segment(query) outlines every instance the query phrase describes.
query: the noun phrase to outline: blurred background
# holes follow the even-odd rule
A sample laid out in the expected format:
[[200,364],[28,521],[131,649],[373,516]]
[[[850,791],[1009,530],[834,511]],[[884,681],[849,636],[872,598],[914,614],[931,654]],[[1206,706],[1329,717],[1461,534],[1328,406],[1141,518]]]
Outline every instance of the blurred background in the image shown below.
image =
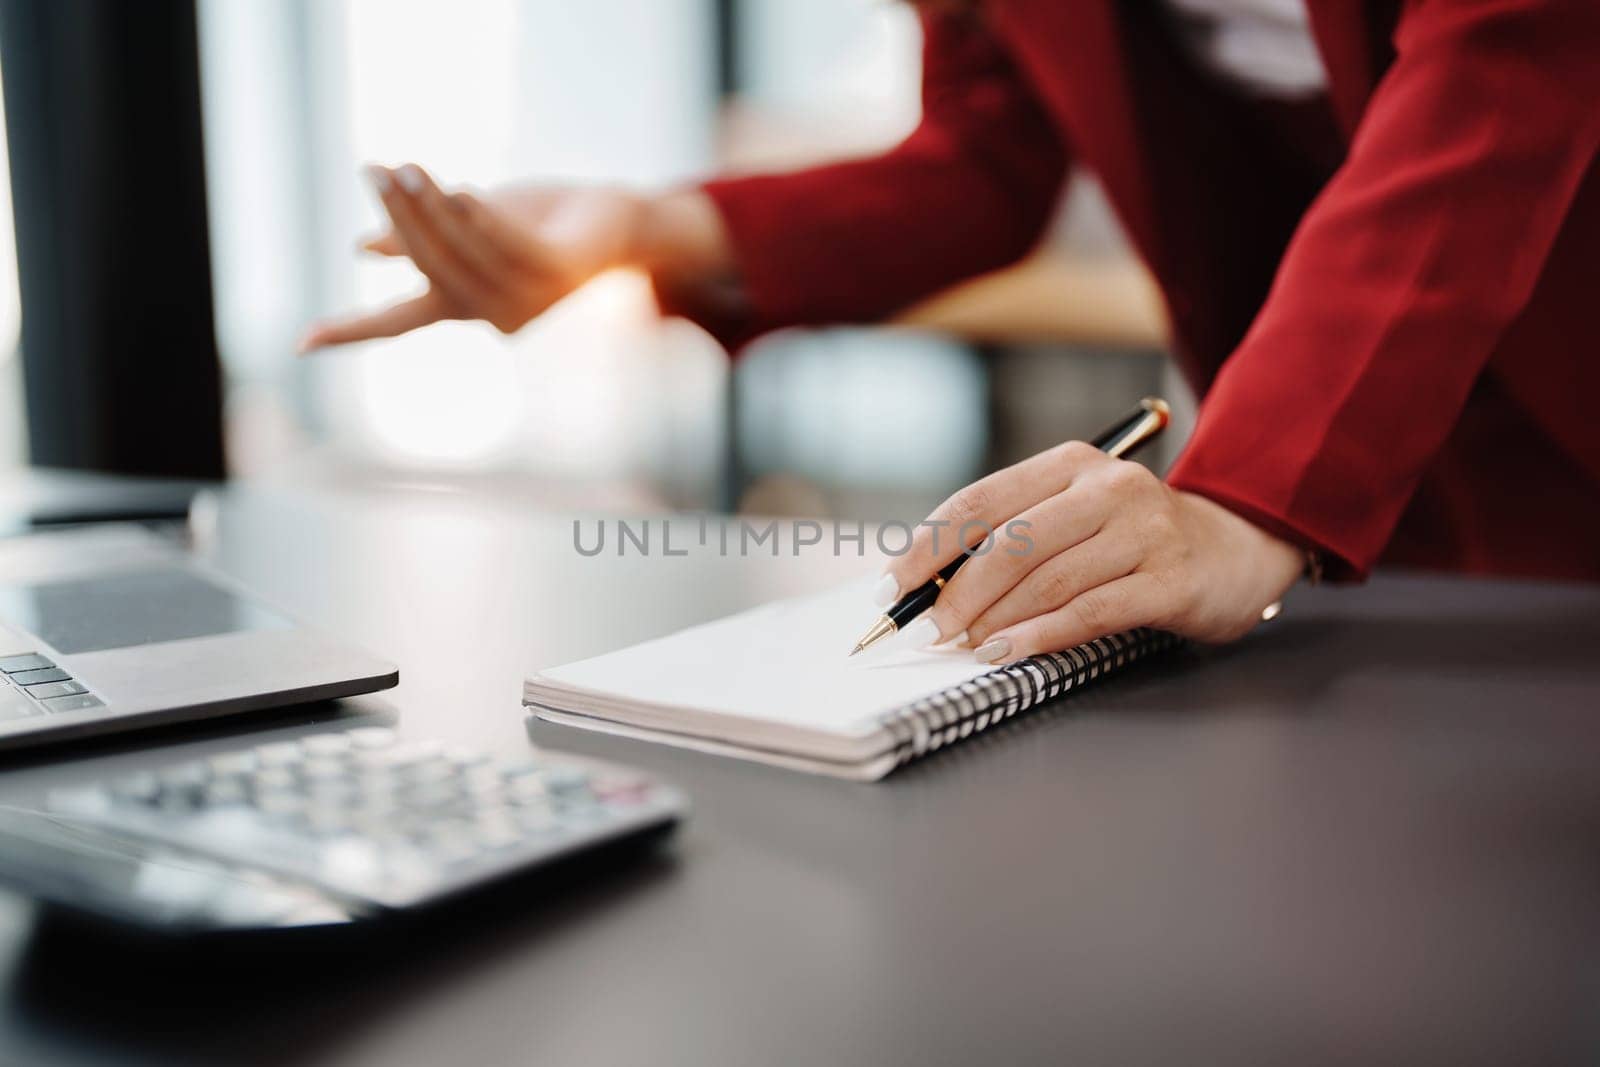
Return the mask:
[[1147,392],[1169,395],[1181,416],[1152,465],[1168,462],[1185,435],[1190,405],[1164,361],[1160,305],[1089,179],[1075,178],[1050,237],[1029,261],[931,300],[894,325],[779,334],[759,342],[736,365],[695,326],[656,319],[645,279],[621,272],[599,278],[512,339],[477,324],[444,324],[405,338],[301,360],[293,343],[311,318],[395,298],[418,284],[408,266],[356,255],[355,244],[379,225],[361,163],[417,160],[449,184],[584,180],[659,189],[722,170],[782,169],[891,146],[918,121],[920,34],[912,8],[892,0],[195,0],[0,0],[0,66],[6,98],[9,167],[0,184],[0,463],[148,474],[495,493],[558,509],[707,509],[910,521],[978,474],[1069,437],[1089,435]]

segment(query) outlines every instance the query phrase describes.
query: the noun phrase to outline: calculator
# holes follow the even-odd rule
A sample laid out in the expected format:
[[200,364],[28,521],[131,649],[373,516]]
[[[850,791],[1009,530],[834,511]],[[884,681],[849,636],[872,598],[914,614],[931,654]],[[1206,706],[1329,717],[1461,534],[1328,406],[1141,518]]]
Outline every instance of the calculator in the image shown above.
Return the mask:
[[674,826],[687,810],[682,794],[659,781],[614,765],[548,753],[500,761],[477,749],[401,739],[387,727],[361,727],[233,750],[52,793],[42,808],[0,807],[0,880],[53,903],[111,918],[170,928],[203,930],[329,924],[415,909],[600,846],[653,836]]

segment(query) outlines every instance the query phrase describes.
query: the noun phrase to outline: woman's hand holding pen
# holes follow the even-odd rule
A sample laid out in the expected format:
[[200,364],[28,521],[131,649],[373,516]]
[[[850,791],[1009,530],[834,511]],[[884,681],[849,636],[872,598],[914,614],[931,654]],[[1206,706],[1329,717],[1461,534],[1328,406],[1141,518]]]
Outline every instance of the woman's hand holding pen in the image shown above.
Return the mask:
[[486,194],[443,190],[421,167],[409,164],[398,168],[369,167],[369,174],[392,224],[387,232],[362,244],[364,249],[382,255],[408,257],[428,281],[426,291],[391,306],[313,325],[301,342],[301,351],[397,335],[443,320],[479,319],[511,334],[594,276],[615,267],[636,266],[712,276],[730,260],[716,211],[697,190],[650,198],[615,189],[522,187]]
[[1205,642],[1224,642],[1244,635],[1299,576],[1305,561],[1299,550],[1204,497],[1171,489],[1140,464],[1112,458],[1085,442],[1069,442],[990,475],[952,496],[916,532],[908,551],[892,560],[877,594],[883,606],[926,581],[961,551],[956,532],[970,522],[969,531],[995,530],[996,541],[988,551],[970,558],[942,589],[934,606],[907,626],[906,639],[921,646],[965,634],[980,661],[1000,663],[1066,648],[1115,632],[1147,624]]

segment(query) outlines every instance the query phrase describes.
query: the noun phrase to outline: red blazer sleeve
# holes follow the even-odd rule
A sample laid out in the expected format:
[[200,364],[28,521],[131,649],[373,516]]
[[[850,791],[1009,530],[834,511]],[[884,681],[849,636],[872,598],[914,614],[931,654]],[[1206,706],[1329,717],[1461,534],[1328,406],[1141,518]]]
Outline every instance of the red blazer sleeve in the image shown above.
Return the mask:
[[727,226],[739,271],[740,300],[694,300],[663,293],[663,309],[693,317],[733,349],[765,331],[784,326],[877,320],[959,280],[1010,263],[1028,251],[1046,225],[1065,177],[1064,151],[1054,127],[1008,57],[976,18],[955,12],[924,13],[923,117],[917,129],[900,146],[881,156],[786,174],[713,181],[705,186]]
[[1361,578],[1377,559],[1432,456],[1441,448],[1498,339],[1526,303],[1600,141],[1600,8],[1595,0],[1425,0],[1409,3],[1395,29],[1396,58],[1372,95],[1345,164],[1302,219],[1260,315],[1203,402],[1196,434],[1168,478],[1173,486],[1206,495],[1279,535],[1329,553],[1336,577]]

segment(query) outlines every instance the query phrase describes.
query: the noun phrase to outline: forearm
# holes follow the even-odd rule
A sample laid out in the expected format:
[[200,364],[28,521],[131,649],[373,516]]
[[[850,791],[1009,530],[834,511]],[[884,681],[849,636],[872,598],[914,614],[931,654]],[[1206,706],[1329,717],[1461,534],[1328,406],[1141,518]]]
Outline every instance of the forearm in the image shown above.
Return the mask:
[[960,15],[925,12],[923,117],[917,129],[896,148],[875,157],[837,162],[790,173],[710,180],[696,192],[674,194],[648,206],[642,257],[650,267],[664,310],[694,318],[733,351],[762,333],[782,327],[878,322],[949,286],[1020,259],[1034,245],[1049,219],[1066,173],[1066,150],[1059,133],[1004,49],[980,22]]
[[709,196],[697,186],[640,198],[633,244],[627,255],[631,265],[682,284],[715,284],[732,280],[736,271],[731,243],[724,222]]

